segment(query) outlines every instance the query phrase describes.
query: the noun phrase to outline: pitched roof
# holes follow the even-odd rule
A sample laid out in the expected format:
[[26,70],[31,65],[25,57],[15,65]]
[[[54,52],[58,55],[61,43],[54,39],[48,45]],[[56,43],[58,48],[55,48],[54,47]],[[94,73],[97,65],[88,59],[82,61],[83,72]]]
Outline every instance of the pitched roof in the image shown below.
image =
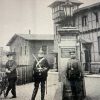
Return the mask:
[[[49,5],[49,7],[54,7],[62,3],[66,2],[66,0],[55,0],[54,2]],[[71,2],[79,5],[83,4],[81,1],[77,0],[68,0]]]
[[11,42],[12,44],[14,40],[18,37],[20,37],[26,40],[32,41],[33,40],[54,40],[54,34],[15,34],[9,41],[7,44],[7,46],[10,46]]
[[80,7],[79,9],[74,12],[75,13],[85,10],[95,7],[100,6],[100,1],[97,2],[89,3],[90,4],[86,3],[81,6]]
[[52,34],[19,34],[17,35],[27,40],[54,40],[54,35]]

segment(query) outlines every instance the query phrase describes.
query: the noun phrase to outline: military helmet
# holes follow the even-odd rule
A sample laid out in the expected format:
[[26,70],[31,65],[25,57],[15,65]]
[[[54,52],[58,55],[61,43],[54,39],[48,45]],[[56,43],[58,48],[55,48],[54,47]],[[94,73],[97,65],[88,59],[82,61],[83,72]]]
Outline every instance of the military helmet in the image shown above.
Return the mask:
[[44,53],[42,49],[40,49],[38,53],[38,57],[44,57]]

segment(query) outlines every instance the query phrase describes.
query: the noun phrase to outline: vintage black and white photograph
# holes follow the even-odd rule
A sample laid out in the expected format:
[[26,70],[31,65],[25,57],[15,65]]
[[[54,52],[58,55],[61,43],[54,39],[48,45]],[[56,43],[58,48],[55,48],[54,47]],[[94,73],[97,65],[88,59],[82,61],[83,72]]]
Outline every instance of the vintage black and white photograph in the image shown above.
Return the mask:
[[0,100],[100,100],[100,0],[0,0]]

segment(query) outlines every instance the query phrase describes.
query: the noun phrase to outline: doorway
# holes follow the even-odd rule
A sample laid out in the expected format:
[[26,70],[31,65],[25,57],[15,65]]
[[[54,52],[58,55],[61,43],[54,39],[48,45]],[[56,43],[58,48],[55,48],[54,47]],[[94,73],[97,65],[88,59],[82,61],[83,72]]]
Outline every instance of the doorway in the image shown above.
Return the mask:
[[91,45],[89,44],[85,44],[85,51],[84,49],[85,57],[85,71],[87,71],[91,72]]

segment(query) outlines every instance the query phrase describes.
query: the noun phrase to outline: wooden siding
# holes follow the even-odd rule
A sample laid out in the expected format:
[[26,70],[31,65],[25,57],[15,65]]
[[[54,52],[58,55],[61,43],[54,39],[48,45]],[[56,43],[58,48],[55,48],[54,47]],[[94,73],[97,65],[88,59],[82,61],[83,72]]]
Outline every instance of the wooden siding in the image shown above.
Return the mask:
[[[34,53],[36,56],[37,57],[38,52],[42,45],[46,45],[47,47],[47,54],[46,56],[51,66],[53,66],[54,61],[54,57],[50,54],[54,48],[54,43],[51,39],[51,41],[48,40],[44,41],[37,40],[39,41],[29,41],[22,38],[18,36],[13,42],[10,47],[11,51],[17,52],[16,53],[16,59],[15,57],[18,66],[17,69],[18,75],[18,79],[17,83],[20,84],[26,84],[24,83],[32,82],[32,71],[33,67],[32,66],[34,62],[34,59],[32,55]],[[26,55],[25,52],[25,46],[26,48]]]
[[[16,61],[18,65],[29,65],[29,62],[28,64],[29,60],[29,48],[28,41],[24,40],[23,38],[17,37],[10,47],[11,51],[16,52]],[[25,53],[25,45],[27,48],[27,52],[25,56]],[[21,46],[22,48],[22,54],[20,54],[21,50]]]
[[[100,35],[100,10],[98,9],[91,9],[87,10],[84,12],[83,13],[79,12],[76,14],[75,15],[74,19],[75,17],[75,26],[80,30],[81,34],[81,38],[85,40],[90,40],[92,42],[91,46],[91,68],[93,71],[94,73],[95,71],[99,72],[100,68],[100,63],[96,64],[98,63],[92,63],[93,62],[100,62],[100,55],[98,49],[98,38]],[[82,16],[85,16],[83,15],[87,16],[87,25],[86,26],[82,26]],[[96,22],[96,17],[94,13],[95,12],[99,13],[98,14],[98,22]],[[84,55],[83,53],[82,55]]]
[[21,84],[25,84],[33,81],[33,77],[32,74],[33,76],[32,72],[33,74],[32,69],[33,69],[32,66],[18,66],[17,70],[18,76],[17,84],[20,85]]
[[[82,13],[79,12],[79,14],[75,15],[75,26],[78,27],[81,32],[91,30],[96,28],[100,28],[100,10],[95,9],[93,10],[88,10],[90,11],[87,10],[86,12]],[[83,27],[82,24],[82,18],[83,16],[87,16],[87,25]],[[98,22],[96,22],[96,17],[94,13],[95,12],[99,13],[98,14]]]
[[[47,55],[45,56],[50,57],[52,55],[50,54],[54,48],[54,44],[53,41],[32,41],[28,44],[30,45],[30,49],[28,50],[30,50],[29,54],[30,52],[30,57],[28,58],[30,58],[29,62],[31,65],[34,61],[34,59],[32,55],[34,53],[37,58],[38,51],[40,50],[40,49],[42,45],[46,45],[47,47]],[[54,58],[51,58],[47,60],[53,59]]]

